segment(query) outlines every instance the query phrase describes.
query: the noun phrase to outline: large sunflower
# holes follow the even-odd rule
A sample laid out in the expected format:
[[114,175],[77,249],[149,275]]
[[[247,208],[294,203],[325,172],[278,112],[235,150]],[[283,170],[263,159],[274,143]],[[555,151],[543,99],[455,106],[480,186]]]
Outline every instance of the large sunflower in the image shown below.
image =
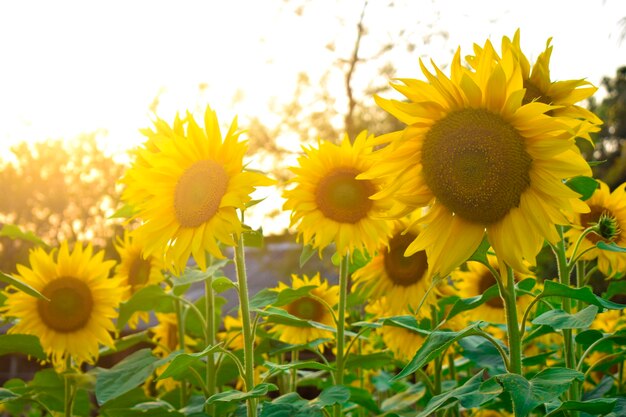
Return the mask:
[[223,258],[217,242],[232,246],[236,245],[234,237],[243,231],[236,209],[243,209],[255,187],[273,183],[260,173],[243,171],[243,158],[246,151],[246,143],[238,141],[239,134],[235,120],[224,138],[220,131],[216,114],[207,107],[203,130],[198,126],[191,114],[187,115],[185,132],[180,125],[170,130],[161,120],[156,123],[157,132],[147,131],[149,145],[138,151],[140,158],[128,171],[122,181],[127,185],[122,197],[137,211],[133,218],[140,218],[144,223],[134,232],[145,242],[145,256],[165,254],[166,267],[177,273],[182,272],[191,254],[202,270],[206,269],[206,253]]
[[5,294],[7,298],[4,309],[7,316],[16,318],[17,322],[8,332],[34,335],[38,337],[44,350],[56,368],[64,368],[68,357],[73,359],[78,366],[83,362],[94,363],[97,359],[100,345],[113,346],[113,339],[109,332],[116,330],[113,321],[117,316],[116,309],[125,290],[118,279],[108,279],[109,272],[115,261],[103,261],[104,251],[93,254],[93,248],[89,244],[85,249],[77,243],[70,253],[67,242],[63,242],[58,250],[54,250],[49,253],[40,248],[33,249],[29,256],[30,267],[17,265],[19,279],[33,287],[50,300],[38,299],[9,287]]
[[[308,293],[312,296],[304,296],[282,307],[285,310],[292,315],[304,320],[310,320],[330,326],[334,327],[335,323],[332,315],[328,308],[334,308],[337,304],[339,300],[339,287],[336,285],[329,285],[326,279],[322,281],[318,272],[312,279],[305,275],[301,278],[296,275],[292,275],[292,283],[291,287],[281,282],[275,290],[279,292],[287,288],[297,289],[306,286],[317,286]],[[296,327],[283,324],[274,324],[269,330],[270,333],[278,335],[279,340],[293,345],[305,344],[316,339],[327,338],[332,338],[334,334],[329,331],[313,327]],[[321,302],[322,299],[325,303]]]
[[406,249],[419,234],[419,227],[415,225],[408,227],[407,221],[397,221],[394,228],[394,232],[387,244],[380,247],[377,255],[373,257],[368,264],[354,272],[352,276],[354,284],[353,291],[364,291],[372,301],[385,297],[389,301],[388,310],[393,315],[409,311],[416,312],[423,300],[428,315],[430,313],[428,306],[435,301],[435,295],[433,291],[428,292],[432,282],[428,269],[428,259],[425,251],[419,251],[407,257],[404,256]]
[[[140,289],[146,286],[157,284],[164,280],[163,269],[163,263],[160,257],[154,256],[150,256],[144,257],[143,250],[144,245],[136,238],[132,238],[128,232],[125,232],[123,238],[118,236],[115,243],[115,247],[120,257],[120,262],[116,267],[114,276],[120,279],[121,285],[125,286],[127,290],[122,299],[127,300],[136,292]],[[136,312],[128,321],[129,327],[135,329],[140,319],[147,324],[149,317],[148,312]]]
[[595,248],[596,244],[601,241],[608,243],[613,243],[626,248],[626,183],[619,186],[611,193],[608,186],[603,181],[599,181],[599,186],[591,197],[586,201],[590,208],[590,212],[574,216],[574,225],[566,234],[570,242],[569,253],[571,257],[575,242],[577,242],[584,229],[597,224],[603,214],[610,221],[614,222],[616,227],[608,234],[612,236],[602,236],[594,232],[587,234],[583,239],[579,247],[579,252],[587,251],[581,258],[588,260],[597,258],[599,270],[609,277],[626,271],[626,253],[614,252]]
[[396,184],[373,198],[383,198],[392,194],[404,207],[396,216],[430,205],[429,213],[420,221],[427,225],[406,251],[407,256],[425,249],[429,251],[429,263],[433,272],[444,276],[467,259],[479,245],[486,232],[490,243],[503,261],[519,270],[526,270],[523,259],[533,264],[545,238],[554,243],[560,238],[554,224],[569,224],[562,211],[589,211],[580,196],[564,185],[563,179],[579,175],[591,175],[591,170],[567,133],[570,127],[558,117],[551,117],[545,114],[557,107],[535,101],[523,105],[525,90],[519,62],[509,50],[498,60],[488,40],[473,71],[462,67],[459,50],[454,56],[449,78],[435,66],[435,75],[422,64],[422,70],[428,81],[404,79],[393,86],[411,101],[405,102],[376,98],[380,106],[408,125],[404,130],[381,136],[378,142],[390,142],[392,149],[388,156],[360,178],[371,179],[382,177],[394,178]]
[[336,243],[337,251],[342,255],[349,251],[364,249],[373,253],[386,239],[390,231],[389,222],[380,219],[381,214],[387,209],[389,200],[381,199],[375,201],[370,198],[381,189],[381,180],[362,180],[355,178],[373,166],[371,137],[362,131],[353,142],[345,135],[339,146],[327,141],[319,143],[319,147],[305,149],[305,154],[298,159],[299,167],[290,168],[297,176],[290,181],[296,184],[295,188],[286,191],[284,195],[287,200],[284,205],[284,209],[291,210],[291,226],[297,225],[299,238],[302,237],[305,244],[309,244],[321,250],[332,242]]

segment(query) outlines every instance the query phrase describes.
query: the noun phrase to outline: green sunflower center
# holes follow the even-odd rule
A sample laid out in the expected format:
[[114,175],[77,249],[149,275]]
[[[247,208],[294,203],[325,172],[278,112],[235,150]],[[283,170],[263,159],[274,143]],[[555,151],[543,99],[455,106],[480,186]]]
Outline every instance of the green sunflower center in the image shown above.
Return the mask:
[[535,101],[546,104],[551,104],[553,100],[551,97],[547,96],[534,84],[529,80],[524,80],[523,86],[526,90],[525,94],[522,100],[522,104],[524,105]]
[[325,306],[314,298],[308,297],[303,297],[292,302],[286,306],[286,310],[292,315],[304,320],[312,320],[320,323],[324,317],[325,310]]
[[193,164],[182,174],[175,187],[174,206],[176,218],[182,227],[197,227],[210,220],[217,212],[228,187],[229,177],[223,166],[214,161],[208,160],[202,160]]
[[[479,295],[481,295],[491,287],[497,283],[491,272],[485,271],[480,275],[478,284],[479,290]],[[486,304],[491,307],[500,309],[504,308],[503,300],[500,296],[496,296],[487,301]]]
[[417,283],[423,278],[428,269],[427,257],[425,251],[420,251],[408,257],[404,256],[405,251],[417,236],[411,233],[395,235],[389,242],[389,249],[383,252],[384,258],[384,265],[386,273],[390,280],[395,284],[400,286],[407,287]]
[[590,209],[590,212],[581,214],[580,219],[581,225],[585,228],[598,224],[600,224],[600,234],[593,232],[586,235],[586,239],[595,244],[601,241],[608,243],[614,241],[620,234],[619,226],[613,213],[606,209],[605,207],[597,205],[589,205]]
[[92,293],[88,285],[83,281],[73,277],[59,277],[46,285],[41,292],[51,301],[38,299],[37,304],[38,312],[41,319],[47,327],[57,332],[64,333],[70,333],[81,329],[86,326],[90,319],[94,304]]
[[148,281],[150,276],[151,268],[151,261],[148,259],[144,259],[140,253],[137,253],[130,263],[128,280],[133,289],[145,285]]
[[342,223],[356,223],[367,216],[374,202],[368,198],[376,192],[374,185],[368,180],[357,180],[355,177],[362,172],[353,168],[344,168],[346,167],[333,170],[321,179],[315,191],[315,200],[320,211],[329,219]]
[[426,135],[422,150],[422,162],[424,179],[436,198],[451,211],[468,221],[488,225],[499,221],[513,208],[519,206],[521,195],[530,184],[529,172],[532,161],[525,149],[524,138],[508,123],[499,116],[484,109],[463,109],[449,114],[434,124]]

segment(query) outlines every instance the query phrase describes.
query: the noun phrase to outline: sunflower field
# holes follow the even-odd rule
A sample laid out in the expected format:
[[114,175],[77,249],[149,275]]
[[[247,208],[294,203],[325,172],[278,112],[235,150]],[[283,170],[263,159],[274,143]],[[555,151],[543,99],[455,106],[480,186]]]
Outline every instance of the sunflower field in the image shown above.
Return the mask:
[[[406,127],[375,136],[364,130],[353,137],[320,138],[314,146],[304,146],[286,184],[247,165],[247,144],[235,119],[225,131],[209,105],[200,119],[190,112],[169,122],[159,118],[143,132],[146,141],[132,152],[132,162],[120,180],[123,202],[115,216],[124,219],[124,233],[114,241],[120,261],[111,260],[91,245],[64,241],[55,248],[15,225],[3,224],[2,234],[35,243],[26,263],[17,265],[15,274],[2,273],[0,355],[25,354],[37,367],[30,379],[11,378],[0,389],[0,414],[8,416],[196,417],[223,416],[275,417],[408,416],[466,417],[509,416],[626,416],[626,324],[624,317],[626,258],[626,183],[612,189],[595,178],[579,147],[601,129],[601,119],[578,103],[592,96],[597,88],[583,79],[556,81],[550,78],[551,42],[531,61],[520,46],[520,32],[503,37],[499,46],[486,41],[440,65],[420,61],[422,74],[391,82],[403,100],[375,96],[377,104]],[[250,196],[258,191],[267,195],[280,188],[300,250],[300,266],[319,256],[328,258],[337,274],[326,276],[326,271],[277,277],[278,286],[251,293],[245,250],[263,243],[263,232],[246,225],[246,213],[265,201]],[[234,310],[225,311],[225,294],[237,300]],[[200,286],[202,294],[192,298],[188,289]],[[591,282],[602,282],[604,291],[592,291]],[[223,272],[234,265],[234,281]]]

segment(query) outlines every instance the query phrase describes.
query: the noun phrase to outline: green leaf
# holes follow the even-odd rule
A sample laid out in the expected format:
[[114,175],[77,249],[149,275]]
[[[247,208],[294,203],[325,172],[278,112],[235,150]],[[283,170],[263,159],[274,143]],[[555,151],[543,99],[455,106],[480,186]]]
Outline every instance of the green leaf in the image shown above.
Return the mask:
[[431,333],[421,328],[415,316],[392,316],[382,320],[382,324],[386,326],[391,326],[403,328],[413,332],[418,333],[426,337]]
[[607,162],[607,160],[600,160],[598,161],[589,161],[588,164],[591,167],[597,166]]
[[471,310],[489,301],[490,300],[500,296],[499,291],[497,285],[493,285],[486,290],[482,295],[466,298],[458,299],[454,304],[447,316],[447,319],[450,319],[460,313],[469,310]]
[[9,390],[5,388],[0,388],[0,404],[20,397],[16,394]]
[[408,407],[413,407],[416,403],[422,399],[426,391],[424,385],[421,383],[420,383],[409,386],[409,388],[384,400],[381,405],[382,410],[387,413],[403,410]]
[[561,310],[551,310],[544,313],[532,321],[533,324],[540,325],[548,325],[556,330],[567,329],[577,329],[588,328],[595,318],[598,312],[598,307],[595,305],[591,305],[574,314],[570,314]]
[[600,398],[586,401],[566,401],[560,404],[558,408],[548,413],[545,417],[554,417],[561,416],[566,417],[571,414],[564,412],[567,411],[580,411],[594,415],[603,415],[612,411],[616,405],[617,399],[615,398]]
[[262,248],[264,244],[264,237],[263,232],[261,226],[258,230],[249,229],[245,229],[242,234],[244,242],[244,246],[249,247],[253,247]]
[[193,284],[197,282],[201,282],[205,281],[208,277],[213,276],[219,271],[226,265],[231,261],[227,259],[223,259],[221,260],[214,260],[212,264],[207,267],[206,271],[202,271],[198,269],[192,268],[187,268],[184,272],[180,277],[176,277],[173,281],[173,285],[175,288]]
[[470,336],[459,340],[459,344],[463,349],[461,355],[474,363],[480,368],[486,368],[491,375],[495,375],[506,372],[506,368],[502,357],[494,345],[484,338],[477,336]]
[[230,278],[223,276],[212,279],[212,289],[217,293],[221,293],[233,288],[237,289],[238,287],[237,283],[233,282]]
[[324,389],[320,394],[317,399],[313,400],[310,404],[315,404],[321,408],[332,405],[336,404],[340,404],[344,403],[348,401],[350,397],[350,391],[347,386],[339,385],[334,385]]
[[[350,274],[354,273],[357,270],[368,264],[371,258],[367,253],[362,252],[359,250],[354,250],[351,254],[349,262],[348,269]],[[342,256],[336,251],[331,257],[331,261],[335,266],[339,267],[341,260]]]
[[20,353],[42,360],[46,358],[46,354],[43,350],[39,340],[36,336],[32,335],[16,334],[5,334],[0,336],[0,356],[2,355]]
[[134,216],[137,211],[131,206],[127,204],[125,204],[113,213],[108,219],[123,218],[128,219]]
[[261,309],[266,306],[274,304],[278,298],[278,292],[265,288],[258,292],[258,293],[251,297],[250,302],[250,309]]
[[136,311],[174,312],[171,295],[166,294],[163,288],[158,285],[152,285],[140,289],[127,301],[120,304],[119,310],[119,314],[117,322],[117,328],[122,329],[126,324],[130,318]]
[[11,224],[4,224],[0,230],[0,237],[7,237],[13,240],[21,240],[30,242],[48,249],[51,247],[47,244],[40,238],[31,232],[30,231],[24,232],[19,226]]
[[[318,329],[336,333],[336,328],[328,325],[311,320],[305,320],[291,314],[282,308],[269,307],[263,310],[258,309],[254,310],[259,314],[267,317],[267,322],[281,324],[296,327],[313,327]],[[356,336],[355,332],[345,331],[346,336]]]
[[455,401],[459,401],[464,408],[475,408],[497,397],[502,392],[502,388],[492,380],[483,382],[483,375],[484,371],[481,371],[468,380],[461,386],[439,395],[434,396],[428,403],[422,412],[417,417],[425,417],[445,406]]
[[345,365],[347,369],[381,369],[385,366],[389,364],[394,360],[393,355],[388,352],[376,352],[376,353],[360,355],[354,354],[349,355]]
[[102,357],[123,351],[130,348],[142,343],[151,341],[148,335],[148,331],[145,330],[137,333],[133,333],[115,340],[113,348],[108,347],[104,347],[100,349],[99,357]]
[[288,287],[279,292],[277,291],[278,295],[277,300],[273,304],[273,306],[278,307],[286,305],[301,298],[308,296],[311,291],[317,287],[317,285],[308,285],[295,289]]
[[410,362],[403,368],[399,374],[394,377],[394,380],[404,377],[413,373],[418,369],[422,368],[426,364],[436,357],[442,355],[452,344],[458,340],[468,336],[480,334],[479,326],[484,322],[478,322],[458,332],[446,331],[433,331],[426,339]]
[[181,352],[168,356],[171,362],[162,374],[156,380],[161,380],[171,377],[175,379],[180,379],[194,363],[200,362],[202,358],[213,352],[220,350],[221,343],[217,345],[211,346],[204,349],[203,351],[195,353],[185,353]]
[[607,309],[613,309],[620,310],[626,308],[626,305],[621,304],[606,300],[594,294],[589,287],[573,288],[567,285],[559,283],[555,281],[544,281],[544,288],[542,292],[539,296],[544,297],[551,296],[560,297],[564,297],[583,301],[596,306]]
[[309,245],[305,245],[302,250],[299,261],[300,267],[301,269],[317,251],[313,246]]
[[377,404],[372,395],[368,390],[360,388],[349,386],[350,396],[349,401],[358,405],[376,414],[381,414],[381,411]]
[[486,265],[489,265],[487,257],[487,253],[491,246],[485,234],[479,246],[468,260],[469,261],[474,261],[479,262]]
[[309,361],[293,362],[286,364],[278,364],[267,361],[264,361],[264,366],[268,368],[271,375],[278,373],[284,372],[288,371],[292,369],[310,369],[331,371],[335,369],[330,366],[314,361]]
[[594,329],[590,329],[581,332],[576,335],[575,339],[576,343],[581,345],[588,346],[597,341],[603,338],[603,334],[601,331]]
[[596,247],[602,250],[621,253],[626,253],[626,248],[617,245],[613,242],[609,243],[608,244],[602,241],[598,241],[600,242],[597,242]]
[[512,397],[516,417],[525,417],[538,406],[553,401],[566,391],[575,379],[582,381],[585,379],[582,373],[566,368],[553,367],[542,370],[529,380],[518,374],[505,374],[494,377]]
[[216,402],[224,402],[241,401],[246,400],[249,398],[256,398],[261,397],[265,395],[270,391],[275,391],[279,389],[276,385],[267,383],[263,383],[256,386],[248,392],[244,392],[237,390],[232,390],[219,393],[212,396],[206,400],[206,404],[212,404]]
[[0,272],[0,281],[8,284],[23,292],[36,298],[48,301],[50,300],[38,291],[26,283],[21,281],[14,277]]
[[578,176],[571,178],[565,182],[568,187],[581,195],[580,199],[584,201],[590,198],[599,185],[597,181],[593,178],[584,176]]
[[101,405],[108,401],[117,397],[144,383],[146,379],[150,376],[156,367],[167,361],[167,359],[160,360],[152,354],[151,350],[146,348],[133,353],[109,369],[101,369],[97,376],[95,393],[98,404]]

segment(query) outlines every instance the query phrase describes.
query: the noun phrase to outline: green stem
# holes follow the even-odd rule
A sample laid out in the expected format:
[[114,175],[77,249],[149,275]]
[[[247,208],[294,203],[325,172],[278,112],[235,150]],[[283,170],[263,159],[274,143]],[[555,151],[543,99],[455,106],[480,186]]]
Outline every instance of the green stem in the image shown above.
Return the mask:
[[67,370],[64,376],[64,414],[65,417],[73,417],[73,408],[75,395],[75,391],[73,381],[73,376],[70,372],[72,368],[71,367],[71,357],[67,356],[66,362],[66,366]]
[[[212,286],[212,275],[209,275],[205,281],[206,313],[206,333],[205,346],[214,346],[216,342],[215,316],[214,293]],[[207,398],[210,397],[216,393],[216,366],[214,352],[207,353],[206,380],[206,386]],[[214,413],[215,404],[207,405],[207,413],[212,416]]]
[[506,265],[506,285],[499,286],[501,292],[501,296],[504,302],[509,350],[509,372],[522,375],[522,352],[521,335],[517,312],[515,283],[513,271],[511,267]]
[[[175,301],[175,306],[177,318],[178,330],[178,342],[180,350],[185,351],[185,317],[184,306],[181,301],[178,297]],[[182,407],[186,404],[187,398],[187,386],[185,380],[180,380],[180,407]]]
[[[335,383],[338,385],[343,385],[344,377],[345,331],[345,321],[347,297],[347,286],[349,267],[349,254],[342,257],[340,264],[339,283],[339,297],[338,314],[337,329],[336,362]],[[334,408],[335,417],[340,417],[342,414],[341,404],[337,404]]]
[[[254,385],[254,337],[252,333],[247,277],[245,264],[244,243],[242,233],[238,238],[238,243],[235,249],[235,262],[237,278],[239,290],[239,297],[242,322],[242,328],[244,343],[244,367],[245,371],[243,377],[245,382],[246,390],[249,391],[253,389]],[[257,413],[256,406],[256,399],[250,398],[247,403],[248,411],[248,417],[256,417]]]
[[[291,371],[290,392],[295,392],[297,388],[297,369],[293,368]],[[299,350],[297,349],[293,351],[292,352],[292,358],[291,362],[296,364],[299,360]]]

